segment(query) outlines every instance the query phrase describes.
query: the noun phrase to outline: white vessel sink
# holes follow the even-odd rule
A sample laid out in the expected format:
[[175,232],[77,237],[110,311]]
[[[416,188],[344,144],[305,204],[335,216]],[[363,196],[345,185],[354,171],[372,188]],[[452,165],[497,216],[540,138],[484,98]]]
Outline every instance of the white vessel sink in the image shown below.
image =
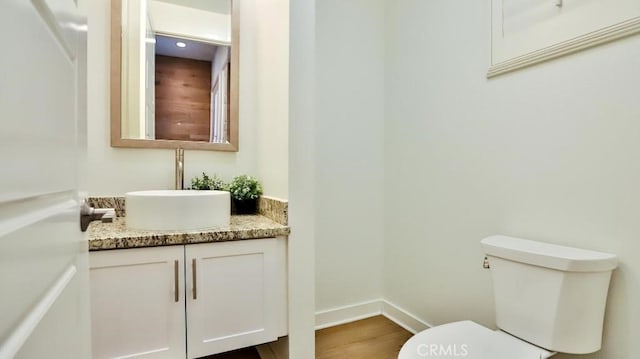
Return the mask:
[[161,231],[188,231],[205,230],[229,225],[230,219],[230,193],[225,191],[168,190],[158,190],[154,191],[145,191],[129,192],[125,194],[126,224],[129,229]]

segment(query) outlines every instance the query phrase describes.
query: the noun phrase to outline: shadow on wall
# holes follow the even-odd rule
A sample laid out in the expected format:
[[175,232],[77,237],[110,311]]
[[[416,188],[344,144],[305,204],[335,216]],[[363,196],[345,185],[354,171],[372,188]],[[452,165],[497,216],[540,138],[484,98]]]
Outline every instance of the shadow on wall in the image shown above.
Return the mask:
[[[559,354],[553,357],[553,359],[611,359],[616,358],[606,349],[609,348],[617,353],[631,353],[629,346],[632,340],[630,334],[630,330],[619,330],[622,328],[630,328],[630,316],[622,315],[625,313],[634,312],[628,301],[628,297],[627,293],[640,292],[640,285],[635,284],[635,288],[629,288],[628,283],[639,283],[628,277],[627,268],[621,259],[617,269],[613,271],[608,295],[603,332],[603,350],[587,355],[581,355]],[[620,308],[626,308],[621,311]],[[615,323],[615,326],[609,325]]]

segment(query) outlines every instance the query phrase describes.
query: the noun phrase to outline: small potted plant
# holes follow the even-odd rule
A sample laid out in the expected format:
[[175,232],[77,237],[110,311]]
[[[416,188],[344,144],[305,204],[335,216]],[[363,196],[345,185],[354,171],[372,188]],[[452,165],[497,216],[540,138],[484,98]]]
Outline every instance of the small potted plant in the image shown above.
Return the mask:
[[191,190],[226,190],[226,186],[223,180],[218,177],[218,176],[214,174],[213,177],[209,177],[206,173],[203,172],[201,177],[196,177],[191,180]]
[[257,202],[259,197],[263,192],[262,186],[256,178],[246,175],[235,176],[226,189],[230,192],[232,200],[232,213],[239,214],[255,214],[257,211]]

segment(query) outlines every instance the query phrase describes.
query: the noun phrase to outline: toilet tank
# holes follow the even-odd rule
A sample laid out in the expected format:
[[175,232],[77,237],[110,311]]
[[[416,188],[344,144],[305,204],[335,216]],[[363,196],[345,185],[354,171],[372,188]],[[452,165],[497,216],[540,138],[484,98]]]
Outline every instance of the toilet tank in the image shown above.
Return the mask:
[[601,346],[604,315],[609,284],[612,272],[617,267],[617,257],[611,254],[556,245],[512,237],[498,235],[485,238],[480,242],[488,258],[493,282],[496,313],[496,324],[503,331],[548,350],[576,354],[586,354],[600,350]]

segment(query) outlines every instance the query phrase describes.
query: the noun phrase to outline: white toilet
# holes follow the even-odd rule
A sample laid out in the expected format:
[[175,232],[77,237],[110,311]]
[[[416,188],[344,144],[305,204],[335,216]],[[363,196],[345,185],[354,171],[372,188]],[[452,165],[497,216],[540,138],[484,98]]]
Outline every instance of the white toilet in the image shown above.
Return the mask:
[[610,254],[556,245],[511,237],[498,235],[484,238],[481,242],[486,254],[492,275],[495,299],[496,323],[499,330],[492,330],[470,321],[461,321],[433,327],[416,334],[404,344],[397,359],[440,358],[491,359],[539,359],[548,358],[559,352],[575,354],[586,354],[600,350],[601,346],[604,314],[609,284],[612,272],[617,266],[617,256]]

